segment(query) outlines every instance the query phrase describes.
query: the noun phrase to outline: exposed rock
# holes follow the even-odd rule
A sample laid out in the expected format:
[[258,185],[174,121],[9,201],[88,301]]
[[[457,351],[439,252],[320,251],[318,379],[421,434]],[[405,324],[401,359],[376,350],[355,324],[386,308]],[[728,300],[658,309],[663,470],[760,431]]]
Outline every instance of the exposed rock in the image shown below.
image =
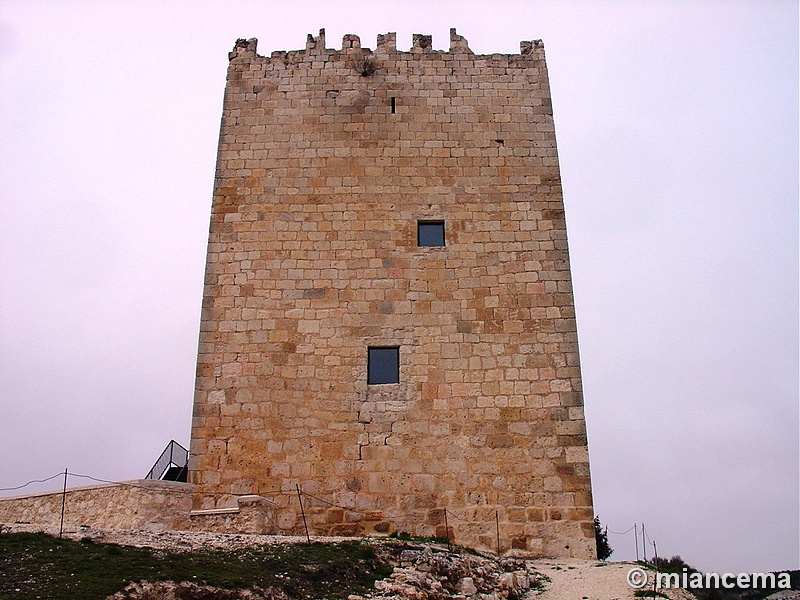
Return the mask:
[[271,588],[264,590],[257,588],[250,590],[232,590],[200,585],[188,582],[144,582],[132,583],[120,592],[106,598],[106,600],[289,600],[282,590]]
[[474,584],[472,577],[466,577],[461,579],[458,583],[457,590],[462,594],[466,596],[474,596],[477,592],[477,588]]
[[406,547],[399,552],[399,563],[390,577],[375,583],[376,591],[364,598],[405,598],[433,600],[479,596],[482,600],[515,600],[541,578],[531,563],[516,559],[503,559],[460,552],[451,552],[443,546],[429,545]]

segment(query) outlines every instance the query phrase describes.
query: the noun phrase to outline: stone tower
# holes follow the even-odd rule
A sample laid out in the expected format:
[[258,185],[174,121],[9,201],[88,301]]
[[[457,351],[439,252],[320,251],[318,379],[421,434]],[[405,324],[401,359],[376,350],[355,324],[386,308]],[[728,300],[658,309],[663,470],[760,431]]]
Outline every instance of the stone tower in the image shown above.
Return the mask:
[[257,55],[255,39],[237,41],[230,58],[219,142],[203,304],[192,433],[190,471],[196,511],[234,506],[239,495],[260,495],[277,504],[277,531],[301,533],[300,488],[311,533],[360,535],[403,531],[418,535],[450,535],[457,543],[532,555],[594,557],[592,502],[575,318],[559,167],[544,50],[540,41],[522,42],[520,55],[474,55],[465,39],[451,30],[449,51],[433,50],[430,36],[414,35],[411,51],[397,51],[395,34],[379,35],[375,52],[361,47],[358,35],[345,35],[342,50],[326,49],[324,31],[308,38],[305,50]]

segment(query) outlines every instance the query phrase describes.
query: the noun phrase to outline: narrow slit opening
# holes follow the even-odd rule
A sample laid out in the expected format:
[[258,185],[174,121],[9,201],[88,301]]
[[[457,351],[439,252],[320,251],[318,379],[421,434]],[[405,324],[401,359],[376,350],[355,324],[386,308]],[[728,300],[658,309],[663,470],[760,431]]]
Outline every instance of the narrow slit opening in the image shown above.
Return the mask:
[[396,97],[391,97],[391,114],[395,114],[396,112]]

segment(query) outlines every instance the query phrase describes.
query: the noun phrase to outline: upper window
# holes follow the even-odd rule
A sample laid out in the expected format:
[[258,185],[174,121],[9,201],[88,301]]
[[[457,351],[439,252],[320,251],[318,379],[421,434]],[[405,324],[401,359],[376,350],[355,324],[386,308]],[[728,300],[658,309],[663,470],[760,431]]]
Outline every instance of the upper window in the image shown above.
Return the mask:
[[445,246],[445,225],[444,221],[418,221],[418,246],[423,247],[436,247]]
[[368,384],[384,384],[399,383],[399,347],[370,347],[368,350]]

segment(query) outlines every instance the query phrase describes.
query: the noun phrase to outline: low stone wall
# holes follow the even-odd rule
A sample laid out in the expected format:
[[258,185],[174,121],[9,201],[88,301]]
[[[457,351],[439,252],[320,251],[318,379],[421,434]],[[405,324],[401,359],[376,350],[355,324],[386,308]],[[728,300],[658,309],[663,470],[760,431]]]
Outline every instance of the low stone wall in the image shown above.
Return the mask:
[[[73,529],[83,526],[101,529],[135,529],[156,530],[189,529],[191,525],[189,516],[194,485],[185,483],[150,480],[135,480],[117,483],[104,484],[68,489],[64,504],[64,527]],[[58,491],[22,496],[0,498],[0,524],[25,523],[60,526],[63,494]]]
[[277,504],[257,495],[238,496],[236,506],[211,510],[191,511],[193,484],[148,480],[130,481],[68,489],[65,500],[62,492],[56,491],[0,499],[0,524],[24,523],[40,526],[60,526],[62,503],[64,499],[64,527],[69,530],[85,527],[96,529],[187,530],[226,533],[277,534]]
[[195,531],[202,531],[224,533],[272,534],[278,533],[277,522],[277,505],[269,500],[258,495],[247,495],[238,497],[237,501],[238,507],[194,511],[190,512],[191,529]]

